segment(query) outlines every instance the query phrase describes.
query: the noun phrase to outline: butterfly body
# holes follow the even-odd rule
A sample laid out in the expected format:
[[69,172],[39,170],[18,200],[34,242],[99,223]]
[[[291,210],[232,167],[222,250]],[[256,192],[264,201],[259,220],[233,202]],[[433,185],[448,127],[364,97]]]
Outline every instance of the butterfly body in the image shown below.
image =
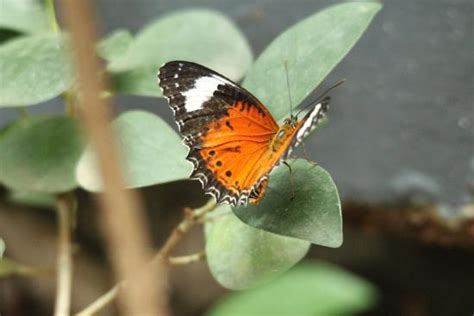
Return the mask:
[[327,109],[329,98],[325,98],[300,120],[292,115],[279,126],[270,113],[257,98],[230,80],[207,68],[193,63],[181,61],[173,61],[161,66],[159,74],[159,84],[173,111],[180,131],[184,138],[184,144],[190,148],[187,158],[194,166],[191,177],[199,180],[206,192],[214,196],[217,201],[234,205],[258,204],[264,195],[268,184],[268,176],[272,169],[289,156],[292,150],[315,126]]

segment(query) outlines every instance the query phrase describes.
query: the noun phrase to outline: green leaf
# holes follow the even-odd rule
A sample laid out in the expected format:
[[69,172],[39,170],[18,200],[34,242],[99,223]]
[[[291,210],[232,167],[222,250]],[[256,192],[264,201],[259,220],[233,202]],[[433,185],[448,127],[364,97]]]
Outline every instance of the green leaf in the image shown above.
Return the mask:
[[39,192],[17,191],[11,191],[8,195],[8,200],[14,203],[26,205],[35,207],[52,208],[55,206],[55,196],[51,194]]
[[127,30],[116,30],[100,42],[97,47],[98,53],[101,57],[109,61],[115,60],[123,56],[127,51],[133,39],[131,33]]
[[60,116],[56,117],[44,117],[26,118],[18,121],[7,129],[0,139],[0,182],[14,190],[27,191],[47,192],[51,193],[68,191],[76,187],[76,183],[74,175],[74,169],[82,151],[82,139],[77,122],[70,118]]
[[[180,137],[162,119],[151,113],[143,111],[128,111],[119,116],[114,123],[118,143],[123,154],[123,163],[126,171],[128,187],[141,187],[188,178],[192,168],[191,164],[184,159],[187,153],[185,146],[181,144]],[[100,191],[102,186],[94,156],[89,148],[82,156],[76,170],[76,177],[78,182],[84,189],[92,191]]]
[[111,75],[111,81],[113,89],[123,94],[130,94],[143,96],[154,97],[162,96],[161,90],[158,88],[157,81],[158,66],[149,66],[147,67],[143,67],[131,70],[125,72],[115,73]]
[[248,226],[243,223],[230,212],[212,223],[212,227],[208,228],[206,246],[206,255],[209,268],[214,278],[223,286],[230,289],[244,289],[266,282],[286,271],[304,257],[308,250],[310,243],[292,238],[281,236]]
[[305,160],[300,159],[290,161],[294,183],[295,194],[292,200],[292,186],[288,166],[282,165],[275,169],[271,174],[266,195],[259,205],[250,205],[246,207],[233,208],[234,213],[244,222],[254,227],[278,234],[306,240],[316,244],[331,247],[339,247],[342,243],[342,227],[341,206],[336,186],[328,173],[319,166],[315,166]]
[[284,65],[285,60],[288,66],[288,74],[292,100],[295,105],[299,104],[317,87],[331,70],[336,66],[355,44],[368,26],[375,15],[381,8],[381,4],[373,2],[349,2],[332,6],[313,15],[297,23],[275,39],[258,58],[245,79],[243,85],[263,102],[270,110],[276,119],[281,119],[289,114],[288,94]]
[[[120,92],[150,95],[162,95],[156,84],[156,78],[159,66],[170,60],[184,60],[196,62],[207,66],[235,80],[242,78],[249,68],[253,59],[251,50],[245,38],[232,21],[219,13],[208,10],[196,9],[177,12],[160,18],[143,29],[132,42],[126,54],[121,58],[114,60],[109,64],[108,69],[119,74],[112,74],[112,82],[116,83],[116,90]],[[153,89],[149,87],[153,84]]]
[[5,248],[5,244],[2,238],[0,238],[0,259],[2,259],[4,254]]
[[62,93],[71,86],[73,77],[71,64],[67,53],[65,36],[53,34],[45,35],[27,36],[12,40],[0,46],[0,81],[2,85],[0,92],[0,107],[5,106],[22,106],[34,104],[50,99]]
[[209,311],[206,316],[253,316],[270,315],[287,316],[342,315],[353,315],[365,311],[375,304],[376,296],[376,290],[371,284],[357,276],[331,265],[321,262],[319,263],[305,263],[297,266],[276,280],[260,287],[246,291],[231,293]]
[[4,28],[27,33],[37,33],[48,32],[50,28],[49,29],[46,13],[44,7],[36,0],[0,0],[0,6],[1,10],[0,19],[0,28]]

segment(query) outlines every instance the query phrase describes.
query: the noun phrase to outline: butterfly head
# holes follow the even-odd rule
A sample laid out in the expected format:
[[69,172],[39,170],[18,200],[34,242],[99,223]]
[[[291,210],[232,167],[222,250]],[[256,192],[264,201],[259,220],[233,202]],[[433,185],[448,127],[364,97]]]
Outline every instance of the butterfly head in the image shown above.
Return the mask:
[[275,134],[271,142],[270,148],[271,146],[272,151],[277,152],[281,146],[287,142],[289,138],[291,138],[294,134],[294,132],[297,126],[297,117],[292,115],[289,118],[285,119],[283,123],[276,133]]
[[297,116],[293,115],[290,115],[290,117],[285,119],[283,122],[283,125],[287,125],[291,127],[296,128],[297,123],[298,119]]

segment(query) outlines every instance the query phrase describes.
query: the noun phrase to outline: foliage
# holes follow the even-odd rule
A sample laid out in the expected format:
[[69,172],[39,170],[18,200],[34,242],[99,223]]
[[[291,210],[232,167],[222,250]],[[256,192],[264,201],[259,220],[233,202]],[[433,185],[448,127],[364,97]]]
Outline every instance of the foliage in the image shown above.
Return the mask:
[[39,35],[25,36],[10,41],[0,46],[0,81],[2,85],[0,96],[0,107],[5,106],[25,106],[35,104],[52,98],[60,94],[70,87],[72,83],[72,72],[66,49],[66,40],[65,36],[54,34],[37,34]]
[[310,243],[302,240],[287,237],[271,233],[246,225],[230,212],[230,206],[222,206],[220,212],[227,213],[223,218],[213,223],[206,224],[206,253],[209,267],[212,274],[217,281],[224,286],[231,289],[244,289],[271,279],[287,270],[303,258],[309,249]]
[[243,315],[250,316],[271,315],[288,316],[297,315],[301,316],[324,315],[351,315],[368,309],[374,304],[376,297],[376,291],[368,282],[350,273],[329,264],[320,262],[307,262],[298,265],[287,273],[269,283],[251,290],[229,294],[205,315],[210,316],[232,316]]
[[[299,103],[315,89],[355,44],[380,8],[380,4],[371,2],[351,2],[333,6],[312,15],[288,29],[274,40],[252,65],[252,53],[244,36],[228,18],[214,11],[197,9],[178,12],[159,18],[134,35],[126,30],[117,30],[97,44],[98,55],[106,61],[106,70],[112,82],[110,94],[132,94],[142,96],[162,96],[156,82],[156,73],[160,64],[170,60],[183,59],[203,64],[237,81],[248,74],[242,84],[265,103],[276,118],[280,119],[288,115],[286,79],[283,64],[287,62],[291,94],[295,103]],[[260,205],[232,209],[225,207],[225,214],[206,226],[207,236],[206,250],[211,274],[224,286],[235,289],[251,287],[278,276],[303,258],[311,243],[337,248],[342,242],[342,223],[340,203],[336,187],[328,172],[303,160],[291,161],[295,186],[291,187],[285,165],[272,172],[268,193]],[[81,186],[87,190],[100,191],[101,182],[96,170],[93,154],[83,142],[76,118],[58,115],[49,117],[29,117],[19,119],[0,132],[0,182],[13,191],[38,194],[67,192]],[[30,1],[21,4],[12,0],[1,0],[3,12],[0,27],[25,34],[0,44],[0,80],[2,84],[0,107],[30,107],[63,94],[68,108],[75,108],[80,97],[75,90],[67,34],[54,33],[43,26],[47,24],[45,10]],[[129,187],[140,187],[188,178],[190,166],[184,159],[186,151],[175,132],[159,116],[141,111],[127,111],[114,120],[114,126]],[[294,289],[295,300],[301,300],[302,314],[330,311],[342,312],[356,310],[367,305],[361,283],[321,264],[315,271],[312,267],[302,267],[264,288],[257,288],[254,297],[265,296],[271,288],[282,297],[300,282],[307,280],[309,285],[324,303],[315,307],[307,302],[308,297]],[[269,299],[259,310],[248,306],[256,304],[249,299],[248,305],[222,305],[211,314],[218,315],[229,308],[229,314],[247,310],[263,311],[270,306]],[[362,297],[357,303],[343,296],[352,290]],[[325,299],[321,284],[328,288],[333,298]],[[331,278],[341,282],[331,286]],[[295,192],[295,199],[290,199],[292,188]]]

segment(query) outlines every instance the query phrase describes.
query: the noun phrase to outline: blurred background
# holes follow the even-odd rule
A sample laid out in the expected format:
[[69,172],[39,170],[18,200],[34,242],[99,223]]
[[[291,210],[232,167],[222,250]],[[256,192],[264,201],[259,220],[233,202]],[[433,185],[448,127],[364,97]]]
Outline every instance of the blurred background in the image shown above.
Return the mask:
[[[340,192],[343,203],[344,243],[340,249],[330,249],[313,245],[307,257],[334,263],[372,282],[379,291],[379,303],[363,315],[472,315],[474,311],[474,36],[474,3],[470,0],[410,1],[383,1],[384,6],[361,39],[323,83],[324,88],[342,78],[348,79],[344,86],[332,92],[332,106],[329,113],[329,123],[305,143],[309,156],[331,173]],[[135,32],[160,15],[191,7],[205,7],[219,11],[231,18],[245,35],[256,57],[282,31],[310,14],[339,1],[267,1],[233,0],[207,1],[97,0],[96,4],[103,35],[122,27]],[[56,232],[54,214],[12,202],[2,189],[0,197],[0,236],[16,247],[7,248],[9,256],[22,262],[47,265],[54,263]],[[94,205],[88,192],[78,190],[80,211],[75,238],[83,255],[76,257],[74,299],[75,309],[86,305],[110,286],[110,274],[97,229]],[[143,189],[155,244],[159,245],[182,216],[182,207],[201,205],[205,200],[198,183],[183,181]],[[173,269],[171,279],[172,305],[176,315],[200,315],[227,292],[210,277],[205,262]],[[48,315],[54,295],[54,283],[50,277],[32,279],[14,278],[0,281],[0,314],[5,301],[9,302],[6,311],[18,311],[18,315],[27,315],[30,310],[36,315]],[[164,99],[121,96],[116,99],[116,112],[137,108],[157,113],[175,128],[172,115]],[[192,232],[179,247],[178,253],[191,253],[203,246],[202,232],[198,229]],[[32,112],[43,113],[61,112],[63,106],[57,99],[32,108]],[[18,114],[13,110],[1,109],[0,126],[14,119]]]

